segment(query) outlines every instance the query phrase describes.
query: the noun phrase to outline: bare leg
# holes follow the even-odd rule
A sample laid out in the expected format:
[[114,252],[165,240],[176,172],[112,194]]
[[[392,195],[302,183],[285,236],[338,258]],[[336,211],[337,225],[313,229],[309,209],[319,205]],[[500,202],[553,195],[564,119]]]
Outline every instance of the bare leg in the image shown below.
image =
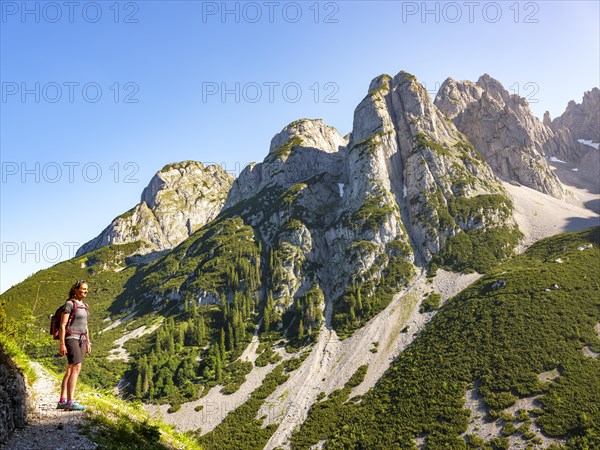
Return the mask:
[[62,381],[60,398],[67,398],[67,391],[68,381],[71,375],[72,369],[72,365],[67,363],[66,370],[65,374]]
[[70,376],[67,382],[67,402],[72,401],[74,397],[74,393],[76,385],[81,368],[81,363],[77,364],[71,364]]

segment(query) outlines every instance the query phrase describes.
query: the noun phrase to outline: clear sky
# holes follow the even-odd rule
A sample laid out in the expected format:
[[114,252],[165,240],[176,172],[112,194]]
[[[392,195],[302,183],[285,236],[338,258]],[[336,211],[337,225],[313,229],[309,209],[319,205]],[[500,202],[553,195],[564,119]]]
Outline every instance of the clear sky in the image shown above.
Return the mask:
[[367,92],[370,80],[381,73],[395,74],[402,69],[414,74],[433,94],[446,78],[475,80],[487,72],[511,91],[527,98],[538,118],[548,109],[553,118],[563,112],[569,100],[580,102],[584,92],[600,84],[600,14],[598,1],[471,2],[279,1],[237,2],[167,1],[29,2],[1,0],[0,28],[1,130],[0,239],[2,247],[1,292],[38,270],[74,256],[75,248],[99,234],[118,215],[134,206],[154,173],[170,162],[189,160],[220,163],[235,175],[250,161],[261,161],[267,154],[271,138],[288,123],[299,118],[321,118],[344,134],[351,130],[354,109]]

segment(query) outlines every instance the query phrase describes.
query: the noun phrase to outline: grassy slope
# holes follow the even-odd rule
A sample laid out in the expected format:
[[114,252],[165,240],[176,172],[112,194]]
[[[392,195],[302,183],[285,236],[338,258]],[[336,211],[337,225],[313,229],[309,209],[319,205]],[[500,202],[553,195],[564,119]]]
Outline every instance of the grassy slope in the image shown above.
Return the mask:
[[[600,438],[600,360],[584,356],[582,349],[587,344],[592,351],[600,352],[600,342],[593,329],[600,320],[600,296],[598,278],[600,271],[600,228],[580,233],[561,235],[538,242],[526,252],[494,270],[446,304],[413,344],[394,362],[375,388],[368,392],[359,403],[351,402],[332,408],[313,408],[313,413],[293,437],[293,448],[306,448],[322,439],[330,439],[326,448],[413,448],[415,437],[425,435],[428,448],[466,448],[466,441],[459,435],[466,431],[470,413],[463,408],[466,389],[479,382],[479,389],[490,409],[489,417],[493,420],[518,397],[539,394],[543,410],[538,412],[537,421],[548,436],[569,436],[569,448],[599,448]],[[540,383],[536,374],[557,368],[561,375],[556,382]],[[507,284],[497,289],[492,288],[493,283],[502,278]],[[594,247],[578,250],[591,243]],[[501,441],[494,444],[501,449]]]
[[112,387],[116,384],[125,367],[123,363],[106,361],[105,357],[112,346],[112,342],[122,334],[116,329],[98,336],[98,331],[107,326],[103,320],[109,316],[114,319],[127,313],[111,314],[115,299],[123,293],[125,285],[139,268],[131,267],[121,270],[125,265],[124,257],[134,252],[139,243],[109,246],[35,273],[0,296],[0,302],[5,302],[8,322],[12,324],[19,341],[24,343],[24,347],[29,355],[55,369],[62,368],[64,360],[57,357],[58,343],[52,340],[47,331],[49,327],[49,316],[54,313],[57,307],[66,300],[70,285],[78,279],[85,279],[89,282],[90,293],[87,299],[91,312],[89,327],[94,347],[93,356],[86,358],[86,367],[85,380],[96,386]]

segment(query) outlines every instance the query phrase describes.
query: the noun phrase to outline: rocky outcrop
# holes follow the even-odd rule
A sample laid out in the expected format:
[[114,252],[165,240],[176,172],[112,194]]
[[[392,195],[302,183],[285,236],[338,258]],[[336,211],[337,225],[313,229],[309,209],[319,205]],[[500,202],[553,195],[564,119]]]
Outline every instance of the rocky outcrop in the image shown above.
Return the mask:
[[544,112],[543,121],[544,126],[549,127],[551,127],[551,117],[549,111]]
[[315,269],[330,258],[330,250],[324,242],[324,233],[339,216],[339,204],[343,198],[340,194],[347,181],[345,165],[347,139],[343,138],[335,128],[326,125],[320,119],[304,119],[289,124],[272,139],[269,151],[263,162],[246,167],[235,181],[229,193],[224,212],[242,216],[247,224],[251,225],[268,247],[274,270],[268,282],[273,298],[273,308],[280,316],[293,305],[294,298],[298,297],[308,290],[321,278]]
[[[578,170],[579,175],[592,181],[597,185],[600,166],[600,153],[597,148],[600,141],[600,89],[596,88],[584,93],[582,103],[578,104],[570,100],[564,113],[550,122],[549,126],[553,132],[553,136],[544,143],[544,151],[548,157],[555,157],[572,165]],[[547,111],[544,117],[551,118]]]
[[582,139],[585,140],[590,140],[596,143],[600,143],[600,90],[596,87],[589,91],[585,92],[581,103],[577,103],[573,100],[569,102],[564,113],[560,116],[552,120],[550,127],[555,133],[564,128],[568,129],[573,135],[576,140]]
[[[148,272],[131,298],[150,298],[156,308],[166,299],[204,304],[234,300],[240,284],[261,300],[267,328],[283,330],[288,337],[295,334],[300,323],[308,330],[317,330],[323,317],[314,310],[323,304],[325,321],[348,334],[387,306],[394,292],[409,284],[420,269],[432,262],[457,269],[486,270],[481,261],[491,262],[511,254],[519,234],[512,216],[512,205],[498,178],[475,148],[433,102],[425,88],[410,73],[402,72],[395,76],[381,75],[371,82],[367,94],[354,111],[353,130],[345,137],[319,119],[303,119],[290,124],[274,137],[264,161],[246,167],[232,185],[219,217],[152,266],[156,274]],[[462,102],[476,95],[497,95],[501,93],[475,86]],[[149,210],[159,219],[154,202],[144,193]],[[133,212],[140,216],[145,213],[141,207]],[[466,261],[464,265],[455,268],[456,261]],[[159,230],[157,225],[148,225],[148,229]],[[146,239],[160,239],[146,233]]]
[[304,120],[292,123],[273,138],[269,153],[263,162],[246,168],[235,182],[228,196],[224,214],[241,215],[273,253],[271,264],[278,269],[269,282],[276,308],[281,314],[293,307],[293,302],[318,280],[323,289],[328,303],[341,296],[346,300],[349,287],[371,283],[376,286],[385,273],[389,282],[407,283],[416,264],[425,264],[442,251],[450,239],[462,233],[505,227],[514,228],[508,198],[490,168],[468,141],[433,103],[424,87],[410,74],[401,71],[395,78],[383,74],[372,81],[367,95],[355,110],[353,129],[346,139],[319,120]]
[[[354,127],[350,148],[350,160],[353,152],[359,153],[372,152],[375,156],[374,161],[379,167],[384,190],[389,191],[400,208],[403,221],[412,240],[413,248],[424,261],[428,261],[443,248],[449,238],[469,229],[485,227],[492,214],[483,222],[471,216],[459,218],[451,204],[458,198],[470,199],[483,195],[505,195],[491,170],[467,140],[433,103],[424,87],[412,75],[401,71],[396,77],[378,77],[371,83],[369,95],[361,103],[355,112]],[[510,224],[511,218],[499,213],[497,225]]]
[[277,187],[281,189],[287,189],[297,183],[320,173],[338,174],[340,170],[340,163],[343,157],[347,142],[335,128],[325,125],[322,120],[303,119],[293,122],[272,138],[269,153],[263,163],[247,165],[238,178],[234,181],[227,197],[225,208],[229,208],[245,199],[253,197],[258,192],[268,187]]
[[222,209],[228,191],[234,178],[218,165],[205,166],[200,162],[187,161],[167,165],[154,176],[142,194],[140,203],[130,210],[115,219],[100,235],[83,245],[77,252],[78,256],[108,245],[142,241],[148,244],[143,247],[146,253],[159,251],[172,248],[184,240],[199,228],[214,218]]
[[552,131],[534,116],[524,98],[510,94],[498,81],[485,74],[475,83],[467,81],[458,81],[448,78],[441,87],[435,99],[436,106],[444,113],[469,140],[482,155],[497,175],[505,179],[515,181],[537,190],[559,198],[564,197],[566,191],[547,163],[544,151],[544,144],[554,137]]
[[21,428],[26,425],[27,413],[27,393],[24,378],[1,344],[0,345],[0,444],[5,443],[12,431],[16,428]]

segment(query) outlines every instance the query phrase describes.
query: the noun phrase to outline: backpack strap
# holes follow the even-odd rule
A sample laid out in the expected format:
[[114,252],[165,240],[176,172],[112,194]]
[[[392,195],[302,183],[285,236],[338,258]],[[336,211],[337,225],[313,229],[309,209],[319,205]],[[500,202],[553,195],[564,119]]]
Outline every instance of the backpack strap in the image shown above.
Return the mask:
[[[69,299],[73,304],[73,308],[69,316],[69,317],[65,331],[67,335],[87,335],[87,332],[79,333],[81,332],[73,332],[69,329],[74,319],[76,311],[77,311],[78,307],[77,301],[73,299]],[[89,318],[89,308],[88,304],[84,302],[84,309],[85,309],[88,316]]]

